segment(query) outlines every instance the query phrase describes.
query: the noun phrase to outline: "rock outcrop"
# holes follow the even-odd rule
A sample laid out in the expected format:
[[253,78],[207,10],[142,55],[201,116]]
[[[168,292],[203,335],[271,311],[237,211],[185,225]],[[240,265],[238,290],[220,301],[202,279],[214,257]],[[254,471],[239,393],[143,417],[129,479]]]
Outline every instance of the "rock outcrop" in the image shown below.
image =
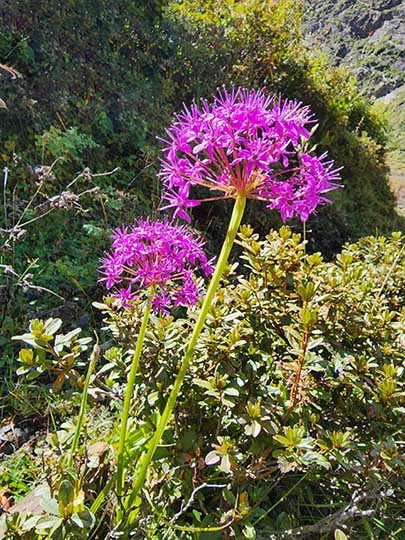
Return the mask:
[[357,77],[361,88],[369,95],[379,98],[394,93],[405,85],[405,0],[307,0],[305,4],[304,30],[309,43],[327,50],[330,56],[337,65],[348,66]]
[[317,50],[327,52],[331,60],[337,65],[349,68],[348,72],[356,76],[360,88],[366,95],[379,99],[386,107],[390,123],[387,161],[391,171],[390,178],[392,187],[395,193],[400,211],[405,214],[405,0],[305,0],[304,31],[308,44]]

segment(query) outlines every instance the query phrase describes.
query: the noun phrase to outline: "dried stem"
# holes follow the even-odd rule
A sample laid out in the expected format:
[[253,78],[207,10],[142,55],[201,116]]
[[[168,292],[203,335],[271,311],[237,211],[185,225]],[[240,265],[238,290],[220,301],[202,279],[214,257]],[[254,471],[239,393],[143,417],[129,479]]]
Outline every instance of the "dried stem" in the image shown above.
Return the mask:
[[349,503],[339,510],[321,519],[316,523],[280,532],[260,530],[257,534],[257,540],[296,540],[308,537],[312,539],[317,538],[324,534],[332,532],[338,528],[345,528],[347,522],[351,521],[355,518],[373,516],[379,511],[379,504],[374,504],[373,508],[365,510],[359,509],[359,503],[363,501],[368,501],[372,500],[377,502],[384,498],[384,493],[368,492],[364,490],[358,490],[353,495]]
[[310,334],[310,329],[305,330],[301,344],[299,356],[298,360],[298,364],[290,394],[290,406],[283,419],[284,422],[288,421],[289,418],[297,403],[298,393],[301,381],[302,370],[304,365]]

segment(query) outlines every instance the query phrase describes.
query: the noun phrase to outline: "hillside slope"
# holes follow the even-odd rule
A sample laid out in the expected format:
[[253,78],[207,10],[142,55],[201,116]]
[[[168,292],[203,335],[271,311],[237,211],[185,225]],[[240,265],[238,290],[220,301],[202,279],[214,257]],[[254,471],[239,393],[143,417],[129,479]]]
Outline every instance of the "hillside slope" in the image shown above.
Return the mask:
[[405,210],[405,32],[405,0],[306,0],[305,5],[304,30],[307,42],[316,49],[327,52],[332,61],[337,65],[349,68],[349,72],[356,76],[361,90],[368,96],[377,98],[387,110],[390,122],[388,163],[391,169],[391,182],[397,196],[399,209]]

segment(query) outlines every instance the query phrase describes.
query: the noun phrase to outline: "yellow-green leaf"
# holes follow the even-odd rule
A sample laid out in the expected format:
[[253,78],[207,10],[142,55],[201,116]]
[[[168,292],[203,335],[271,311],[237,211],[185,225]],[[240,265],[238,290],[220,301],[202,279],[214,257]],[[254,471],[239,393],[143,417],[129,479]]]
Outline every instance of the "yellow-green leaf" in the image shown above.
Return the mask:
[[345,533],[340,529],[336,529],[334,533],[334,536],[335,540],[349,540],[349,539]]

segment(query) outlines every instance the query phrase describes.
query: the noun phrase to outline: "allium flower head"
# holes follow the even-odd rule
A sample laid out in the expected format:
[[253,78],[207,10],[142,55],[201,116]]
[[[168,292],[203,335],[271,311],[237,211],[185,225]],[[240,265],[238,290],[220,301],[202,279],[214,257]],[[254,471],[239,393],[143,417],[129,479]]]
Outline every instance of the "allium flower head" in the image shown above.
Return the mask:
[[99,281],[105,281],[107,289],[115,289],[113,296],[121,299],[123,305],[129,307],[131,302],[153,291],[153,298],[152,302],[154,311],[167,313],[170,307],[179,305],[190,306],[196,302],[200,295],[194,272],[201,269],[207,277],[212,273],[211,263],[207,259],[202,248],[203,241],[194,239],[187,227],[171,224],[167,221],[157,222],[139,219],[132,227],[122,227],[114,231],[113,235],[112,252],[103,259],[100,270],[103,275]]
[[[202,99],[200,106],[194,103],[188,110],[187,106],[167,131],[167,138],[162,140],[165,144],[161,175],[165,190],[164,199],[167,203],[163,208],[175,207],[175,215],[190,222],[187,210],[208,200],[244,197],[264,201],[268,207],[278,209],[283,220],[298,215],[304,222],[320,203],[330,202],[322,195],[338,186],[337,182],[340,178],[338,171],[333,169],[333,162],[326,160],[326,153],[319,158],[311,156],[303,150],[312,133],[307,129],[314,121],[308,107],[303,107],[299,102],[277,99],[260,91],[251,92],[245,89],[237,88],[228,93],[224,88],[211,104]],[[206,187],[212,194],[204,199],[193,198],[191,192],[196,185]]]

